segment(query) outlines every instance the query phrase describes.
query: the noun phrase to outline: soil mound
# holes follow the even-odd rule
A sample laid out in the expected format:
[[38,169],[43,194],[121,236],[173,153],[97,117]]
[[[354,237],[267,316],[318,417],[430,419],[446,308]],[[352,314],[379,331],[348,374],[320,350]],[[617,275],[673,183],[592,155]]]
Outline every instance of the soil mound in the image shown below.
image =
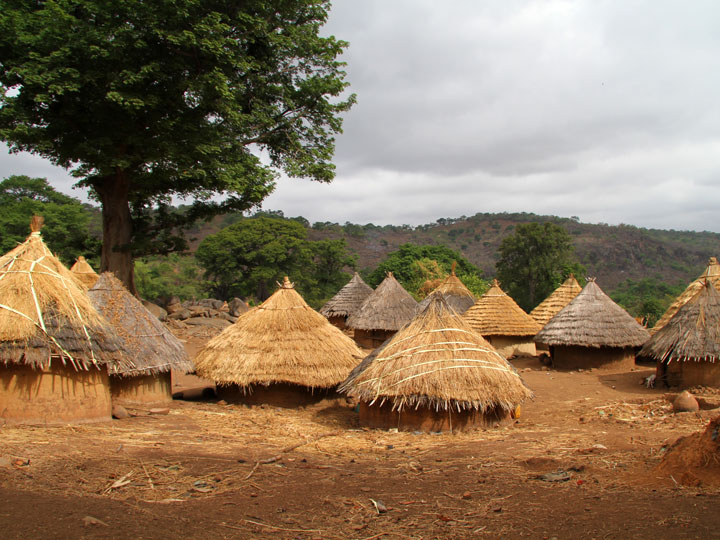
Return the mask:
[[657,468],[657,472],[666,477],[670,477],[680,484],[692,486],[720,486],[720,416],[716,416],[708,425],[705,430],[679,439],[668,449],[665,456]]

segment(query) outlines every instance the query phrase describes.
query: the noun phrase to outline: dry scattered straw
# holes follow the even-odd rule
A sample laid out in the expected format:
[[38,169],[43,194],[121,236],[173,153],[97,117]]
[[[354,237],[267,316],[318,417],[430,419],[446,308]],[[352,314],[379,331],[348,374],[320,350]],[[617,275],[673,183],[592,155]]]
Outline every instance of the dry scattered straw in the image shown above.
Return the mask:
[[403,328],[390,340],[371,354],[355,369],[339,389],[368,403],[389,401],[397,410],[406,407],[429,407],[438,410],[453,410],[476,409],[482,411],[499,407],[510,412],[532,395],[512,366],[481,336],[472,330],[466,322],[448,306],[441,293],[433,293],[427,308]]
[[542,327],[556,314],[576,297],[582,289],[572,273],[555,291],[531,311],[530,315]]
[[94,306],[113,326],[117,334],[123,341],[128,360],[136,367],[132,369],[122,369],[117,366],[111,366],[110,373],[130,376],[155,374],[168,371],[172,369],[185,372],[193,370],[193,365],[182,343],[124,287],[122,283],[110,272],[104,272],[88,294]]
[[691,299],[682,306],[663,327],[658,330],[642,348],[639,355],[651,357],[659,361],[668,363],[672,361],[686,362],[690,360],[715,362],[720,356],[720,294],[710,282],[706,281]]
[[83,256],[80,256],[70,269],[74,276],[88,289],[93,287],[97,281],[99,276]]
[[286,277],[284,284],[264,303],[240,316],[236,322],[210,341],[195,358],[196,372],[202,377],[213,380],[222,385],[236,384],[244,387],[254,384],[290,383],[313,388],[331,388],[344,380],[363,355],[353,340],[331,324],[321,315],[308,306]]
[[78,369],[87,369],[92,365],[120,363],[122,367],[132,367],[123,357],[122,345],[108,324],[96,311],[85,293],[70,271],[51,253],[42,240],[39,230],[42,225],[42,218],[35,217],[31,226],[32,233],[27,240],[0,258],[0,362],[32,365],[36,367],[48,367],[55,358]]
[[533,336],[540,330],[541,326],[518,306],[513,299],[502,290],[498,282],[494,280],[492,287],[471,307],[464,313],[464,319],[474,330],[485,336]]
[[[459,314],[465,313],[476,301],[475,297],[455,274],[455,264],[454,262],[451,274],[436,287],[433,292],[438,292],[442,294],[449,306]],[[419,311],[424,310],[430,302],[430,294],[419,304]]]
[[615,347],[640,347],[650,338],[649,333],[631,316],[622,308],[612,301],[600,288],[593,279],[589,279],[583,290],[568,305],[555,315],[535,337],[535,341],[554,346]]
[[714,256],[709,258],[708,265],[703,273],[685,289],[669,307],[663,315],[657,322],[650,332],[653,334],[665,326],[677,311],[700,291],[706,281],[711,283],[716,288],[720,287],[720,264]]
[[356,271],[351,280],[319,310],[322,315],[328,318],[333,317],[348,317],[357,311],[362,304],[372,293],[373,289],[365,283]]
[[365,330],[377,330],[396,331],[413,318],[417,311],[418,304],[389,271],[387,277],[363,303],[359,309],[347,319],[347,326],[354,329]]

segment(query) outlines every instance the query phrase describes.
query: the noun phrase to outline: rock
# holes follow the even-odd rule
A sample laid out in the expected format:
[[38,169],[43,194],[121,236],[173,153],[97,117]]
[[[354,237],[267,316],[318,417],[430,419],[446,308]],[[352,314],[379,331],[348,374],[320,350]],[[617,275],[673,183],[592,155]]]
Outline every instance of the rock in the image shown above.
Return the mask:
[[146,300],[141,300],[144,307],[160,320],[165,322],[168,314],[166,310],[159,306],[153,303]]
[[168,319],[173,320],[185,320],[192,317],[192,313],[187,309],[181,307],[181,309],[176,311],[170,312]]
[[107,527],[110,526],[106,523],[94,517],[90,516],[85,516],[82,520],[85,526],[102,526]]
[[673,410],[675,413],[682,412],[695,412],[699,410],[699,406],[698,402],[692,394],[691,395],[688,391],[684,391],[678,395],[673,402]]
[[462,499],[468,500],[472,498],[472,495],[470,491],[465,491],[462,496]]
[[150,414],[157,415],[165,415],[169,414],[170,410],[169,408],[151,408],[149,411]]
[[234,297],[228,304],[229,314],[235,317],[237,317],[244,313],[250,309],[248,305],[242,300],[240,298]]
[[112,410],[112,414],[113,418],[120,419],[125,419],[130,417],[130,415],[126,409],[123,406],[115,404],[117,405],[113,405]]
[[171,315],[186,310],[186,309],[181,303],[177,302],[177,303],[170,304],[165,307],[166,311]]
[[189,318],[184,321],[185,324],[192,326],[203,326],[221,329],[223,329],[231,325],[231,322],[217,318],[199,317],[195,317]]
[[237,321],[238,317],[230,315],[229,313],[224,312],[220,312],[218,316],[219,319],[226,320],[229,322],[233,323]]

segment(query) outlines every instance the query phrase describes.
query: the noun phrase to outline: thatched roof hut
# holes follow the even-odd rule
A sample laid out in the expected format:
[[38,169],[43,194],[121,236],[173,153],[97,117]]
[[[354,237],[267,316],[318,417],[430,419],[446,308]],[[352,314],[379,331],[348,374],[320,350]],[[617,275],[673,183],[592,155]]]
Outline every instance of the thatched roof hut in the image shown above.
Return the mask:
[[362,346],[368,348],[376,348],[415,316],[419,305],[415,300],[400,284],[394,277],[392,273],[388,272],[387,276],[383,281],[363,303],[359,309],[347,319],[346,325],[355,330],[355,339]]
[[670,386],[690,387],[695,386],[720,386],[720,309],[720,294],[710,282],[706,280],[694,296],[684,303],[668,322],[649,339],[640,351],[640,355],[657,360],[659,367],[658,372]]
[[172,400],[171,370],[186,372],[193,370],[193,365],[182,343],[151,313],[124,286],[112,273],[106,272],[101,275],[92,289],[87,293],[96,309],[112,324],[117,334],[122,338],[127,357],[136,366],[131,369],[124,369],[111,365],[110,374],[111,391],[115,400],[147,403]]
[[125,359],[122,344],[109,325],[97,312],[78,282],[45,245],[39,233],[43,218],[33,217],[31,233],[27,240],[0,258],[0,416],[8,422],[49,423],[74,421],[110,420],[110,399],[107,366],[133,367]]
[[542,327],[556,314],[569,303],[581,292],[582,288],[572,273],[559,287],[537,306],[531,311],[530,316]]
[[440,292],[431,293],[427,307],[388,341],[363,360],[341,386],[341,390],[360,399],[360,423],[374,427],[432,431],[457,430],[494,424],[509,417],[523,401],[533,395],[511,365],[481,336],[475,332],[448,304]]
[[202,377],[216,381],[219,395],[227,399],[238,399],[248,403],[267,402],[282,406],[292,406],[304,403],[304,396],[311,401],[313,391],[321,398],[346,378],[350,371],[362,357],[362,352],[351,339],[305,303],[286,277],[282,286],[261,305],[241,315],[236,322],[210,341],[195,357],[196,373]]
[[554,367],[566,368],[609,367],[630,367],[634,365],[635,353],[650,337],[648,332],[630,315],[607,296],[592,278],[575,298],[549,321],[535,337],[534,341],[549,344]]
[[99,276],[83,256],[79,256],[76,261],[70,269],[73,274],[79,281],[89,289],[93,287],[97,281]]
[[694,297],[697,292],[702,289],[705,282],[710,282],[716,289],[720,288],[720,264],[715,256],[709,258],[708,265],[703,273],[686,288],[668,308],[650,331],[653,334],[662,328],[684,304]]
[[318,311],[324,316],[333,324],[341,329],[345,327],[347,318],[358,310],[362,304],[372,293],[373,289],[365,283],[359,274],[355,272],[351,280],[343,287]]
[[501,289],[498,281],[494,280],[490,289],[471,307],[465,312],[464,317],[468,324],[485,338],[502,354],[507,357],[515,355],[534,355],[536,351],[533,338],[540,329],[540,325],[531,317],[509,296]]
[[[476,298],[472,293],[455,274],[455,263],[453,263],[451,274],[436,287],[432,292],[439,292],[443,295],[449,306],[461,315],[466,312],[469,308],[475,304]],[[426,308],[430,302],[431,295],[428,295],[425,299],[421,301],[418,308],[420,311]]]

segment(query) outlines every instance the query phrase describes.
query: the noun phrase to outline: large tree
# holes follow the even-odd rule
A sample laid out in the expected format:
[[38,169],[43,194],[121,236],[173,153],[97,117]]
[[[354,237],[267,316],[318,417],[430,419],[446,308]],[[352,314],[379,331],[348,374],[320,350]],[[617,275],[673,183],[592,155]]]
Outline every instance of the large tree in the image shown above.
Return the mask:
[[562,226],[549,222],[541,223],[534,222],[516,225],[515,233],[503,239],[499,249],[499,259],[496,264],[497,276],[505,290],[522,308],[529,312],[559,286],[570,273],[574,273],[582,280],[586,269],[574,259],[574,249],[570,236]]
[[[341,131],[340,114],[351,107],[355,96],[342,96],[347,86],[342,63],[336,60],[347,43],[318,34],[327,18],[330,2],[317,0],[246,0],[240,3],[220,0],[124,0],[118,3],[93,0],[52,0],[39,2],[0,0],[0,137],[15,151],[31,151],[73,171],[101,202],[103,214],[102,270],[111,270],[133,290],[133,255],[166,250],[181,245],[171,232],[196,219],[222,212],[244,210],[257,204],[272,191],[277,171],[325,182],[333,178],[334,135]],[[183,213],[172,212],[169,203],[177,196],[193,198],[195,202]]]

